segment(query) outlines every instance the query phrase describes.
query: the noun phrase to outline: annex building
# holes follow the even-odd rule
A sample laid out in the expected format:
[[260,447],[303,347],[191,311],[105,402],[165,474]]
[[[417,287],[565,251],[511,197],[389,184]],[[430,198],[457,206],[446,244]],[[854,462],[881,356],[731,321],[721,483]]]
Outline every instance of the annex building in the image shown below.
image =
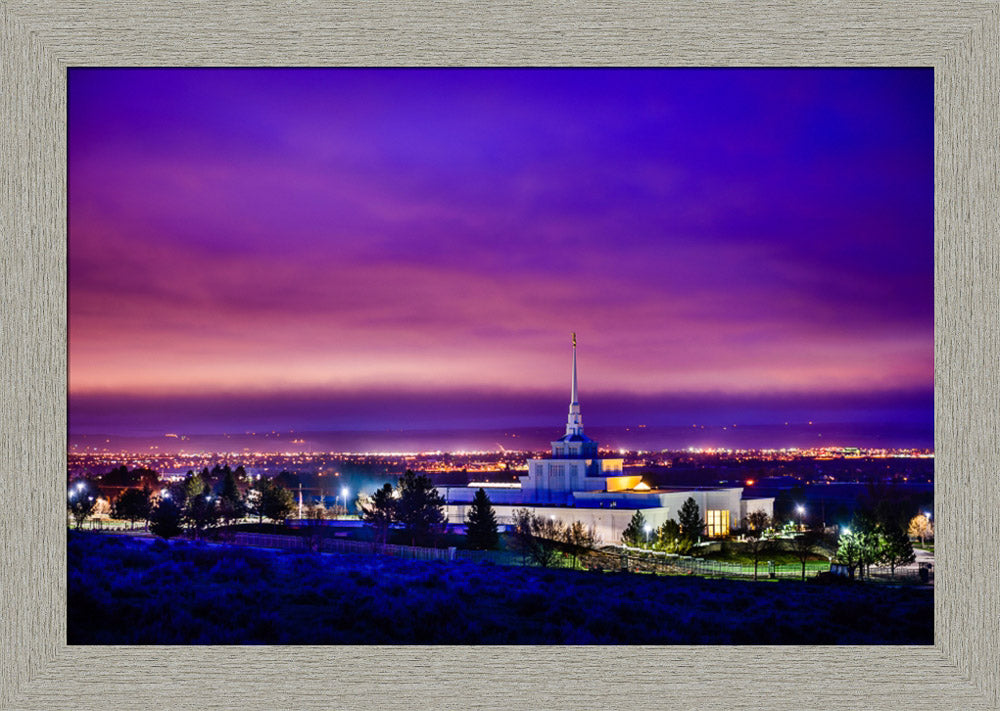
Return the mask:
[[573,333],[571,394],[565,434],[551,443],[551,455],[530,460],[527,475],[519,477],[519,483],[498,485],[478,484],[465,487],[443,487],[439,490],[446,501],[447,523],[458,524],[465,522],[468,509],[478,488],[484,488],[492,501],[499,523],[512,523],[514,509],[529,508],[537,515],[554,518],[568,525],[576,521],[593,528],[604,543],[620,543],[621,534],[636,510],[641,510],[647,522],[655,529],[671,517],[676,520],[683,503],[690,497],[696,501],[706,523],[705,536],[713,537],[726,535],[751,512],[763,509],[769,516],[773,514],[774,498],[743,498],[743,487],[651,488],[639,474],[626,474],[623,469],[623,458],[601,457],[598,452],[598,443],[585,434],[578,396],[576,337]]

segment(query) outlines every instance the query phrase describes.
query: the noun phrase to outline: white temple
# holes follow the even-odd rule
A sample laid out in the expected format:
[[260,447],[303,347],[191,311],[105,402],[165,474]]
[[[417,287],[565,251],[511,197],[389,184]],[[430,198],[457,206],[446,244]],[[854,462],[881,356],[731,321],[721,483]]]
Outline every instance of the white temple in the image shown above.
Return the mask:
[[[743,487],[704,487],[676,489],[652,489],[642,481],[642,474],[624,474],[622,458],[601,458],[598,453],[598,443],[585,434],[578,395],[576,333],[572,338],[573,355],[570,403],[565,434],[551,443],[551,456],[529,460],[528,475],[519,477],[520,485],[484,486],[501,523],[511,523],[514,509],[528,508],[538,515],[561,520],[568,525],[578,520],[593,527],[605,543],[618,543],[622,532],[637,509],[642,511],[647,522],[655,528],[670,518],[676,519],[681,506],[689,498],[694,498],[706,523],[705,534],[710,537],[726,535],[750,512],[763,509],[770,516],[773,512],[773,498],[743,499]],[[446,512],[449,523],[463,523],[470,503],[480,484],[464,487],[439,487],[447,503]]]

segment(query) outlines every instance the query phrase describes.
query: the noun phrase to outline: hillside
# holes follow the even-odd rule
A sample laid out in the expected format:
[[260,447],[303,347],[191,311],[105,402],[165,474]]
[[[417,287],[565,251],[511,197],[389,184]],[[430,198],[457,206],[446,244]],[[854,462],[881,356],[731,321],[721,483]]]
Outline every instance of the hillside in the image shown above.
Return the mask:
[[404,561],[373,555],[324,555],[275,552],[217,545],[137,541],[124,537],[70,531],[68,557],[68,640],[70,644],[388,644],[392,643],[531,644],[593,643],[598,644],[930,644],[933,640],[933,592],[855,584],[830,586],[793,581],[759,582],[493,566],[478,564]]

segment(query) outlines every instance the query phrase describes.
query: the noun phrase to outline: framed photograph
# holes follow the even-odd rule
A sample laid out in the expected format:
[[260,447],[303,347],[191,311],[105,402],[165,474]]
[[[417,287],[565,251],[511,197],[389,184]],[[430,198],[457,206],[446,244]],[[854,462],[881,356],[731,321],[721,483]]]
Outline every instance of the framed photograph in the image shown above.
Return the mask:
[[[57,6],[5,3],[2,14],[3,467],[10,494],[0,498],[5,575],[0,583],[0,708],[290,706],[295,708],[504,708],[629,704],[661,708],[1000,708],[996,433],[1000,12],[994,3],[923,5],[920,13],[847,5],[636,6],[617,15],[599,6],[543,13],[533,7],[238,8],[223,12],[192,5]],[[408,562],[392,568],[398,586],[430,589],[441,631],[409,607],[388,605],[386,582],[363,571],[371,552],[446,563],[477,574],[458,583],[440,573],[440,563]],[[324,613],[306,621],[308,585],[294,601],[266,585],[339,576],[376,625]],[[686,594],[659,600],[658,575],[802,578],[799,582],[673,578]],[[137,563],[161,572],[140,580],[203,592],[152,598],[127,568]],[[567,382],[566,423],[549,422],[551,381]],[[807,460],[812,474],[793,488],[774,475]],[[837,575],[877,578],[850,589],[876,591],[839,598]],[[486,601],[487,585],[478,570],[519,593]],[[614,581],[627,580],[634,608],[614,600]],[[270,610],[225,608],[246,599],[269,600]],[[304,335],[318,321],[331,324],[337,338]],[[675,323],[652,341],[640,323]],[[836,607],[838,615],[813,615],[808,606]],[[573,624],[558,622],[577,601]]]

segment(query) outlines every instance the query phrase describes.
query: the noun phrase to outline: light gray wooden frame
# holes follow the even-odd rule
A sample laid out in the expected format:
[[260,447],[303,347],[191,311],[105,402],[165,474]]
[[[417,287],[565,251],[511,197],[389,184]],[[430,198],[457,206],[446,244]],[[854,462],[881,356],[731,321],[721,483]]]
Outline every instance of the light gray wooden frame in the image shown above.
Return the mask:
[[[59,3],[0,1],[0,121],[2,280],[0,387],[0,709],[209,708],[552,708],[805,709],[1000,708],[1000,497],[997,357],[1000,344],[1000,242],[996,231],[1000,208],[1000,13],[996,2],[859,3],[855,2],[633,2],[624,10],[607,3],[450,2],[274,3],[260,0],[219,3],[160,0]],[[915,647],[658,647],[648,648],[306,647],[68,647],[65,643],[65,528],[63,511],[66,419],[65,79],[67,66],[124,65],[701,65],[934,66],[936,95],[936,337],[937,556],[934,646]]]

